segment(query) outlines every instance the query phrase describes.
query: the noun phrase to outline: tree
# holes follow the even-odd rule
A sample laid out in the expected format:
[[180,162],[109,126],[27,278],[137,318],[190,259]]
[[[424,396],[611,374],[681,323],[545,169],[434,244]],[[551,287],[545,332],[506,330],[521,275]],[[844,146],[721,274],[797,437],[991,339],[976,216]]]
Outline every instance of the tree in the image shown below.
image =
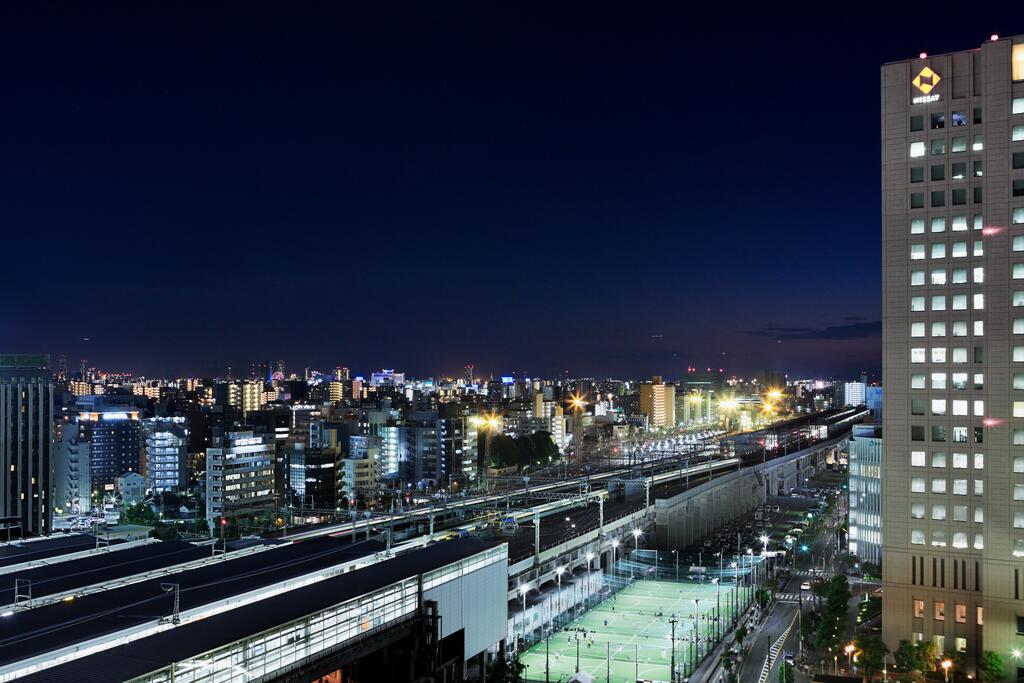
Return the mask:
[[865,672],[870,682],[872,674],[883,668],[889,649],[879,637],[861,633],[856,636],[854,643],[859,652],[858,661]]
[[780,666],[778,675],[779,683],[794,683],[795,679],[795,675],[794,668],[787,663],[783,662]]
[[909,672],[916,671],[921,669],[917,649],[914,644],[904,639],[899,641],[898,647],[893,654],[896,667],[902,671]]
[[522,679],[522,675],[525,665],[516,658],[508,659],[500,657],[492,662],[488,668],[487,676],[487,680],[496,683],[521,683]]
[[981,680],[985,683],[994,682],[1003,678],[1003,663],[1000,656],[997,652],[989,650],[985,650],[978,665]]
[[938,658],[937,647],[933,641],[919,641],[914,645],[917,652],[917,660],[919,665],[917,669],[923,672],[931,672],[937,669],[936,663]]
[[742,645],[744,639],[748,633],[748,630],[746,626],[742,626],[736,630],[735,635],[735,642],[738,650],[742,650]]

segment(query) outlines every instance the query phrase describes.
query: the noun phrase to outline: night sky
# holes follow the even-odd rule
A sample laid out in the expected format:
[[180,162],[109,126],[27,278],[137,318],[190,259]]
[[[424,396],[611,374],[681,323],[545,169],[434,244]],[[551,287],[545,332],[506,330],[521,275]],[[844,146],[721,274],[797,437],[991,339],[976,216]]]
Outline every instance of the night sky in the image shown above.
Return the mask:
[[662,13],[637,4],[485,3],[366,3],[226,4],[137,2],[128,4],[5,4],[0,11],[0,246],[0,351],[64,353],[73,369],[83,356],[100,369],[174,375],[244,373],[255,359],[285,359],[289,371],[345,365],[362,374],[382,365],[422,375],[458,374],[471,361],[481,374],[679,376],[689,364],[740,373],[766,368],[801,375],[849,375],[880,366],[879,66],[881,62],[978,46],[990,33],[1024,33],[1024,20],[1009,2],[1002,16],[960,3],[917,4],[900,16],[887,4],[773,5],[756,15],[726,3],[720,16],[697,14],[680,2]]

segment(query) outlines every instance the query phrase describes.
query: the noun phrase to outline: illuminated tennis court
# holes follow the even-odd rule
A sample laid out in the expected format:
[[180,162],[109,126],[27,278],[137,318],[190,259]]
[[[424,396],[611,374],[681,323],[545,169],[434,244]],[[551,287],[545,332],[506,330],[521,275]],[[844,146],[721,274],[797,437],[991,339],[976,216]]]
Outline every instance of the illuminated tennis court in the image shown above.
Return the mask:
[[[541,641],[520,655],[520,661],[526,665],[525,678],[532,681],[544,681],[546,655],[551,682],[567,681],[575,673],[578,649],[580,671],[589,673],[597,681],[607,681],[610,669],[610,683],[633,683],[638,680],[670,681],[672,616],[676,617],[676,663],[681,674],[691,671],[697,657],[694,649],[695,615],[700,634],[700,652],[702,657],[714,642],[717,586],[711,583],[692,583],[650,580],[637,582],[623,589],[573,622],[552,634],[548,643]],[[720,596],[721,631],[731,627],[735,584],[722,584]]]

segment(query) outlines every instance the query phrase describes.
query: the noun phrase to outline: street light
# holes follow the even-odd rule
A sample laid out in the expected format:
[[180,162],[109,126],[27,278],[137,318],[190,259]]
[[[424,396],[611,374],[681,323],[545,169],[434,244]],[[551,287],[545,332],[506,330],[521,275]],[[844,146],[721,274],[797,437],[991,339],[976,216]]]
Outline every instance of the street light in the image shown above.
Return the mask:
[[852,654],[855,648],[852,643],[845,646],[844,650],[847,655],[848,661],[848,670],[852,670]]
[[949,679],[949,673],[951,666],[952,668],[953,662],[949,659],[945,659],[941,661],[941,665],[944,671],[944,678],[946,683],[948,683]]
[[611,545],[613,552],[612,573],[614,574],[615,570],[616,554],[617,549],[620,544],[618,539],[614,539],[611,541]]

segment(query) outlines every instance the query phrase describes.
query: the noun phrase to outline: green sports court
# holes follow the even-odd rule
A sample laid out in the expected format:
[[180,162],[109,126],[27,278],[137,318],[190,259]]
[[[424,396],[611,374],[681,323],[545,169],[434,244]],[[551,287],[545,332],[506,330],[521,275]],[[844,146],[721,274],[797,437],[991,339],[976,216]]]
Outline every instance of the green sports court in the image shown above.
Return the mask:
[[[540,641],[521,654],[519,660],[527,666],[523,677],[531,681],[545,681],[545,658],[548,662],[550,682],[569,681],[576,669],[577,647],[578,640],[579,669],[599,681],[614,683],[632,683],[637,680],[670,681],[672,616],[676,616],[676,663],[682,675],[692,670],[696,656],[692,638],[696,621],[700,632],[702,657],[709,646],[707,638],[714,642],[716,605],[719,588],[715,584],[646,580],[627,586],[564,627],[553,632],[549,642]],[[720,595],[721,630],[723,634],[731,624],[734,612],[735,584],[722,584]]]

